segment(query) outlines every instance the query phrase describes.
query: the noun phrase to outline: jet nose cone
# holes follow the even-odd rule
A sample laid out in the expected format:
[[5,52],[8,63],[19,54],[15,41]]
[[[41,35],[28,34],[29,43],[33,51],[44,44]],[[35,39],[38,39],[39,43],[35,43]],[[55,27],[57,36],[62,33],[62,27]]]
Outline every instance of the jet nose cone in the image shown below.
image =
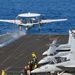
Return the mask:
[[41,60],[37,63],[39,64],[43,64],[49,61],[44,60]]
[[36,73],[43,72],[39,69],[41,68],[38,68],[33,70],[32,69],[31,73]]
[[47,51],[45,51],[42,55],[45,56],[43,55],[47,55]]

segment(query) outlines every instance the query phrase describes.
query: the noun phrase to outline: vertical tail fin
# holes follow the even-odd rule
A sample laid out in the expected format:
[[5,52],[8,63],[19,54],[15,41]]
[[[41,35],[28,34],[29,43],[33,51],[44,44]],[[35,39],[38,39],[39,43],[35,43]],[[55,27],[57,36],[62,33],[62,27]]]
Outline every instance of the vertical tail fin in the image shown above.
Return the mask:
[[75,52],[70,52],[67,58],[71,60],[75,60]]
[[70,29],[69,32],[69,37],[68,44],[71,45],[72,39],[72,34]]
[[53,40],[52,44],[54,44],[54,46],[57,42],[57,39],[56,39],[54,40]]
[[57,43],[57,39],[55,39],[54,41],[53,39],[52,46],[51,44],[48,50],[48,55],[53,54],[55,51],[56,53],[56,48],[55,44]]
[[72,30],[71,33],[72,37],[71,38],[71,52],[75,52],[75,30]]
[[72,38],[71,47],[71,51],[69,55],[70,60],[75,60],[75,30],[70,31],[72,32],[72,35],[71,40]]

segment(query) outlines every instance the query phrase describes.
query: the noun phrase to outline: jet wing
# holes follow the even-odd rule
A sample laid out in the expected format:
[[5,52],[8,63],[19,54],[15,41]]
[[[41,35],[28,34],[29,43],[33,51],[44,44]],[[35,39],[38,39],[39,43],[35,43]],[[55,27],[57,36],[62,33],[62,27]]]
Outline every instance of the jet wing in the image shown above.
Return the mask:
[[71,69],[71,67],[74,68],[75,68],[75,67],[74,63],[73,65],[69,65],[63,66],[69,68],[70,67]]
[[39,23],[45,23],[56,22],[62,21],[66,21],[68,19],[56,19],[52,20],[48,19],[47,20],[43,20]]
[[74,64],[72,65],[68,65],[68,64],[65,66],[60,65],[62,66],[55,66],[65,71],[70,71],[68,72],[72,71],[71,72],[74,71],[75,71],[75,65]]

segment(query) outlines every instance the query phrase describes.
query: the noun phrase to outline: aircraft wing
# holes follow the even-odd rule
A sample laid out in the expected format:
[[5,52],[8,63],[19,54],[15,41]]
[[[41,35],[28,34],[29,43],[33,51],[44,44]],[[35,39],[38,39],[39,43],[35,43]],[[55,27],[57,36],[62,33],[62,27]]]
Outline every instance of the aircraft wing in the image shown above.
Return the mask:
[[[56,22],[62,21],[66,21],[68,19],[56,19],[52,20],[48,19],[47,20],[43,20],[40,22],[34,23],[30,23],[30,26],[33,25],[41,23],[45,23]],[[28,25],[24,24],[22,24],[26,26]]]
[[21,24],[25,26],[29,25],[30,26],[41,23],[45,23],[56,22],[62,21],[66,21],[68,19],[56,19],[52,20],[48,19],[46,20],[42,20],[41,22],[33,23],[23,24]]
[[31,71],[31,73],[39,73],[50,72],[61,71],[63,70],[59,68],[54,65],[49,64],[45,64],[47,65],[44,65]]
[[21,21],[19,20],[1,20],[0,18],[0,22],[6,22],[10,23],[21,24]]
[[62,66],[55,66],[63,70],[64,71],[69,71],[70,72],[75,71],[75,65],[74,64],[72,65],[73,64],[69,65],[68,64],[65,66],[60,65]]
[[75,68],[75,61],[65,61],[67,62],[58,63],[56,66],[56,67],[63,68]]
[[71,67],[74,68],[75,68],[75,67],[74,63],[73,65],[70,65],[62,66],[68,68],[70,67],[71,69]]
[[[22,24],[20,20],[4,20],[0,19],[0,22],[5,22],[18,24]],[[65,21],[68,19],[58,19],[56,20],[42,20],[40,23],[47,23],[52,22]],[[39,22],[35,23],[30,23],[31,25],[36,24],[38,24]],[[25,25],[24,23],[23,25]],[[28,23],[28,25],[29,25],[29,24]],[[26,26],[27,26],[27,25],[26,24]]]
[[56,19],[52,20],[48,19],[47,20],[43,20],[39,23],[45,23],[56,22],[62,21],[66,21],[68,19]]

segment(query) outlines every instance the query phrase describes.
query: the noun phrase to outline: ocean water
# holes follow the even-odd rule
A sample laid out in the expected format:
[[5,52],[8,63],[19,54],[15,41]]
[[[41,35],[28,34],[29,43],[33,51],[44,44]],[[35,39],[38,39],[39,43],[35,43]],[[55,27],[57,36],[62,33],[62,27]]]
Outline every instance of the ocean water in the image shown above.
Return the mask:
[[[29,29],[31,30],[25,31],[27,34],[68,34],[68,30],[71,29],[75,29],[75,0],[0,0],[0,19],[15,19],[15,18],[18,14],[31,12],[32,13],[36,13],[43,14],[49,19],[60,19],[65,18],[69,20],[62,22],[58,22],[52,23],[42,24],[42,28],[41,31],[38,31],[38,25],[34,26],[34,28]],[[0,36],[1,34],[12,33],[20,31],[19,27],[17,26],[19,25],[14,24],[4,23],[0,22]],[[24,26],[23,29],[25,28]]]

